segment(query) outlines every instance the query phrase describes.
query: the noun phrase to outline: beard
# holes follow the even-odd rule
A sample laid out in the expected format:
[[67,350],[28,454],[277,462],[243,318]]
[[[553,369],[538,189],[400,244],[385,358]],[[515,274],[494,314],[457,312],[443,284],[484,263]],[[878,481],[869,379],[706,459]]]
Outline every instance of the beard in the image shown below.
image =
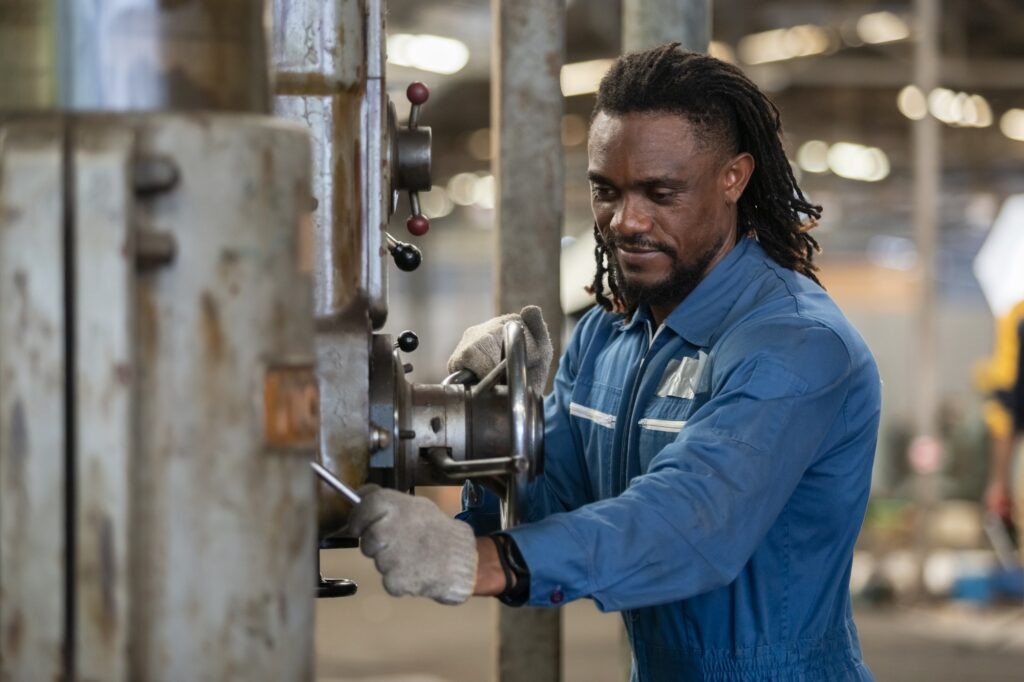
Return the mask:
[[[619,293],[628,310],[634,310],[638,305],[657,306],[677,306],[699,285],[716,254],[720,252],[728,236],[724,234],[721,239],[703,252],[693,261],[685,262],[680,259],[676,250],[668,245],[640,238],[617,238],[611,237],[606,239],[606,248],[610,256],[609,261],[618,287]],[[630,278],[624,272],[616,256],[616,248],[621,245],[634,248],[653,249],[666,254],[671,259],[671,269],[668,275],[661,280],[653,283],[643,283]]]

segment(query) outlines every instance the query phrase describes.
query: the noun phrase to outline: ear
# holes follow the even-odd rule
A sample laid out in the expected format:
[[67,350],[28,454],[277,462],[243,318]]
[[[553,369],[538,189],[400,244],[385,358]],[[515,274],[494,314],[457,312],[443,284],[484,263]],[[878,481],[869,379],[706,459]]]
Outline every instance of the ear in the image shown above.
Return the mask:
[[744,152],[727,161],[721,171],[721,185],[725,199],[728,205],[735,205],[739,200],[755,168],[755,161],[751,154]]

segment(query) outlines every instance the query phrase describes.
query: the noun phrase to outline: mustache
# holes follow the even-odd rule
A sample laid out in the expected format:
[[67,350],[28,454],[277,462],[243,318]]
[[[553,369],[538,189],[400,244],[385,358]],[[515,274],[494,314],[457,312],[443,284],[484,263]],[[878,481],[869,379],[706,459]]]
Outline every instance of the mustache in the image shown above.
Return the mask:
[[629,248],[660,251],[674,258],[678,257],[675,249],[669,245],[651,240],[641,236],[623,237],[610,235],[604,239],[606,248],[610,251],[613,251],[620,246]]

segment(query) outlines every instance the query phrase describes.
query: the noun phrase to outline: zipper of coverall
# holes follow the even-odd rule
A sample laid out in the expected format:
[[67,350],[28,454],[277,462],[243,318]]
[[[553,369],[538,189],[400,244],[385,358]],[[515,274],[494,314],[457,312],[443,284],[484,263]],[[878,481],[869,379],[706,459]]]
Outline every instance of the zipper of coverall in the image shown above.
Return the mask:
[[620,451],[624,451],[620,468],[620,490],[625,491],[627,482],[628,472],[629,451],[631,444],[631,436],[636,405],[635,404],[647,359],[657,337],[665,327],[664,322],[659,326],[656,332],[652,332],[650,320],[644,320],[647,332],[647,345],[643,352],[633,383],[627,415],[626,428],[624,435],[624,443],[620,441]]

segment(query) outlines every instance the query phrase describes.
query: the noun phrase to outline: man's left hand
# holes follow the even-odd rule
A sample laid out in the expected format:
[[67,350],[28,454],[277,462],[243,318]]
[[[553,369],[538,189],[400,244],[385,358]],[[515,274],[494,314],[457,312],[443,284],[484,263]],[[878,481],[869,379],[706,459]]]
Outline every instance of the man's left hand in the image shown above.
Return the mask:
[[367,484],[359,490],[362,501],[352,512],[346,528],[347,534],[360,537],[362,554],[374,560],[377,570],[381,573],[386,591],[393,596],[411,595],[428,597],[444,604],[460,604],[472,596],[476,582],[478,557],[476,539],[470,526],[464,522],[449,518],[432,501]]

